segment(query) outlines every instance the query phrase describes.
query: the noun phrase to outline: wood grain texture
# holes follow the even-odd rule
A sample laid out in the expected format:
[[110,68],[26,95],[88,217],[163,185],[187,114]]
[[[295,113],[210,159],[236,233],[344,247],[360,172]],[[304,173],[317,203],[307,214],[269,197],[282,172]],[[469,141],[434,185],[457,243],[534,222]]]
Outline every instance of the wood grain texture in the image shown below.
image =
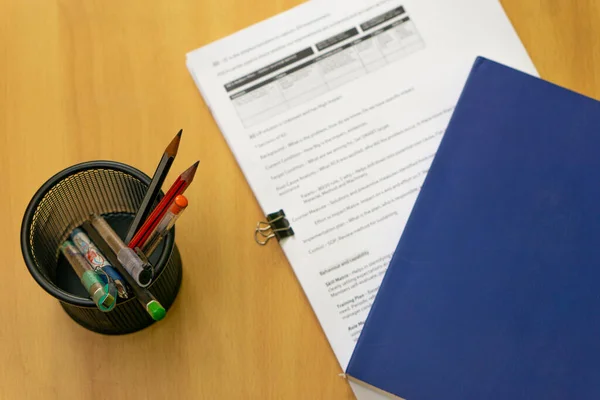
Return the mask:
[[[66,399],[82,397],[90,399],[167,399],[352,399],[348,384],[338,376],[340,368],[284,255],[276,244],[261,248],[252,242],[252,228],[261,215],[257,204],[225,142],[185,68],[185,53],[298,4],[299,0],[271,0],[257,3],[238,0],[119,1],[110,0],[0,0],[0,171],[2,180],[0,245],[4,256],[0,279],[0,399]],[[190,208],[178,224],[177,240],[184,262],[184,280],[181,292],[166,320],[144,331],[122,337],[107,337],[91,333],[71,321],[54,300],[36,285],[26,269],[20,252],[19,233],[22,215],[33,193],[52,174],[74,163],[97,159],[125,161],[151,175],[165,146],[180,127],[184,129],[182,145],[172,171],[180,172],[198,158],[202,164],[188,193]],[[543,78],[595,98],[600,98],[600,3],[596,0],[507,0],[501,1]],[[165,184],[170,184],[177,174],[173,172]]]

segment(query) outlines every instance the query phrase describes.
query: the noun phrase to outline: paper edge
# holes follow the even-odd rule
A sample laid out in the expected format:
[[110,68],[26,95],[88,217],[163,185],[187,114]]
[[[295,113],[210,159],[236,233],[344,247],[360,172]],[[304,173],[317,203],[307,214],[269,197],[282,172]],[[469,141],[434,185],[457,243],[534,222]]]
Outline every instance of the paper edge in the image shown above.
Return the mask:
[[378,388],[372,385],[354,377],[350,375],[346,374],[344,374],[345,379],[349,381],[357,384],[373,391],[377,393],[387,397],[391,399],[398,400],[407,400],[384,390]]

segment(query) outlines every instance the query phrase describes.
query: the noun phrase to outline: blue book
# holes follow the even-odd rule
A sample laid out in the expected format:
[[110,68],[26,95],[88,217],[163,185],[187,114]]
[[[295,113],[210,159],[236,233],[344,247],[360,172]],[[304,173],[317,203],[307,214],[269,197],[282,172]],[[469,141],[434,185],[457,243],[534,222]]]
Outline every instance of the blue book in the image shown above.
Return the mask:
[[372,307],[346,372],[350,379],[364,383],[396,396],[410,400],[600,400],[600,102],[483,58],[477,58]]

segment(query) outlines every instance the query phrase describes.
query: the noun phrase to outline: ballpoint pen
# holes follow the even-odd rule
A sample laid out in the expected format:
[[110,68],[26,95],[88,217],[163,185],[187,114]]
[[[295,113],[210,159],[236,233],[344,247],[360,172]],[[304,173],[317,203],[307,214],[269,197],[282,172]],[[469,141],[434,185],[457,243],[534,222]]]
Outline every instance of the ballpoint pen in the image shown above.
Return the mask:
[[177,220],[185,210],[187,208],[188,204],[187,198],[183,195],[179,195],[175,199],[164,216],[160,221],[141,248],[142,252],[148,257],[152,254],[160,242],[167,233],[174,225]]
[[176,197],[182,194],[191,183],[195,175],[199,162],[197,161],[180,175],[175,181],[165,195],[134,236],[131,241],[126,244],[133,249],[142,246],[156,226],[162,218]]
[[104,239],[115,254],[120,262],[127,272],[140,286],[145,287],[151,282],[153,273],[151,265],[140,258],[135,251],[127,246],[110,226],[105,219],[97,215],[90,215],[90,221],[95,229]]
[[128,298],[128,294],[122,277],[112,266],[106,259],[104,256],[80,228],[75,228],[71,234],[71,239],[72,241],[78,249],[84,256],[94,269],[102,269],[106,274],[109,277],[113,280],[117,289],[119,297],[124,298]]
[[115,307],[117,294],[115,285],[109,282],[105,284],[96,270],[94,270],[83,255],[72,242],[67,240],[61,245],[60,249],[80,279],[81,282],[96,305],[100,310],[105,312],[110,311]]

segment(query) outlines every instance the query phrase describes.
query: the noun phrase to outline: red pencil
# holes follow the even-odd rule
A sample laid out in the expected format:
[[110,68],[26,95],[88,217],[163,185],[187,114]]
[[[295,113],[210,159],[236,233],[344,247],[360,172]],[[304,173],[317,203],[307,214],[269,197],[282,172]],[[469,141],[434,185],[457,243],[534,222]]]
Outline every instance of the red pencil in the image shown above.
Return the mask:
[[127,246],[133,249],[141,246],[146,240],[164,215],[168,210],[175,197],[183,193],[191,183],[198,167],[199,161],[197,161],[177,178],[168,191],[131,240]]

